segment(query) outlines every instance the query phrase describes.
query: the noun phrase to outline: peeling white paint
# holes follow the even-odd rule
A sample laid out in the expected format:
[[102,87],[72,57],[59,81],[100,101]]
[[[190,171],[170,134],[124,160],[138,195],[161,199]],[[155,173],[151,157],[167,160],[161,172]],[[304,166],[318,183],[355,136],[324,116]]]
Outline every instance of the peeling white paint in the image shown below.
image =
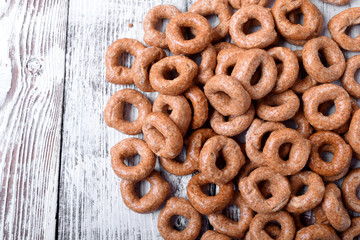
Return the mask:
[[11,80],[12,76],[11,71],[11,67],[10,62],[6,63],[0,63],[0,106],[5,102],[6,96],[9,91],[10,91],[11,87]]
[[[59,172],[62,107],[63,90],[65,43],[68,1],[56,0],[38,1],[0,0],[0,146],[0,227],[0,239],[54,239],[56,231],[56,215],[58,195],[58,176]],[[36,61],[28,61],[35,58]],[[46,59],[46,68],[45,62],[41,59]]]
[[[11,60],[9,56],[9,36],[11,32],[11,28],[10,19],[11,18],[3,16],[5,17],[1,18],[0,19],[1,32],[0,37],[0,107],[5,101],[5,99],[7,94],[11,88],[12,71]],[[7,9],[6,2],[4,5],[0,4],[0,15],[1,17],[1,12],[5,9]]]

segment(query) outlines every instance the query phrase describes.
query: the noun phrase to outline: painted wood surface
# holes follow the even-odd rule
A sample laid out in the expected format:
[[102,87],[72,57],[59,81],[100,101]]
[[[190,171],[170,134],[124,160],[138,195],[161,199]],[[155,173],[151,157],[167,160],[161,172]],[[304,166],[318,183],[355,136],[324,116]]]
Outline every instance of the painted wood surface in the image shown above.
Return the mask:
[[[157,226],[157,218],[159,211],[144,215],[133,212],[126,207],[122,201],[119,187],[120,179],[113,173],[110,162],[109,149],[127,136],[107,127],[103,119],[103,109],[110,96],[120,89],[136,87],[110,84],[105,79],[105,71],[104,58],[106,49],[114,40],[125,37],[141,40],[143,36],[142,21],[147,11],[157,4],[171,4],[186,12],[194,0],[4,0],[0,5],[0,137],[0,182],[1,186],[0,207],[0,239],[53,239],[56,234],[58,239],[161,239]],[[168,173],[157,164],[156,168],[171,185],[171,194],[175,196],[186,197],[186,186],[191,176],[178,177]],[[326,24],[331,17],[349,7],[360,6],[360,1],[353,0],[350,6],[336,7],[323,3],[319,0],[312,0],[322,12]],[[129,119],[136,118],[136,111],[132,108],[126,108],[126,114]],[[229,208],[227,212],[236,219],[239,214],[235,208]],[[139,186],[143,194],[149,189],[149,185],[144,183]],[[182,218],[174,223],[180,228],[186,223]],[[203,218],[203,229],[211,228],[206,218]],[[156,93],[144,94],[152,101],[156,98]],[[127,65],[131,65],[132,59],[123,58]],[[355,28],[352,33],[356,35],[360,33],[360,28]],[[324,24],[322,35],[329,35]],[[294,50],[300,47],[284,44]],[[216,190],[212,186],[209,190],[213,195]],[[351,57],[354,53],[345,53],[346,57]],[[215,25],[217,19],[211,18],[211,22]],[[269,7],[273,4],[274,0],[270,0]]]
[[62,110],[67,17],[67,1],[57,0],[6,0],[0,2],[0,167],[0,239],[55,239],[59,170]]

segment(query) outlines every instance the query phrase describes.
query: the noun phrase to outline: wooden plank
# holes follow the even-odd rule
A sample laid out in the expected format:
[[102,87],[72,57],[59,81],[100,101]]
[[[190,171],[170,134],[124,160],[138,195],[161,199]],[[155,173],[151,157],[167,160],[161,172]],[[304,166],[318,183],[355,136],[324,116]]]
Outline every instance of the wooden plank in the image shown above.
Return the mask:
[[[134,86],[121,86],[108,83],[105,79],[105,69],[104,58],[107,47],[118,38],[135,38],[141,41],[143,36],[142,21],[147,11],[157,4],[173,4],[181,10],[185,10],[186,2],[173,0],[168,1],[158,0],[133,1],[127,0],[70,0],[69,11],[69,23],[67,53],[64,120],[60,187],[58,237],[62,239],[159,239],[160,235],[157,229],[157,218],[159,211],[152,214],[141,215],[131,211],[122,202],[119,186],[120,180],[114,173],[111,167],[109,152],[110,148],[121,140],[129,136],[120,133],[113,129],[107,127],[103,119],[103,111],[106,103],[112,94],[123,88],[134,88]],[[175,184],[172,184],[172,190],[175,195],[185,197],[186,193],[183,184],[179,185],[182,189],[175,189]],[[165,172],[157,165],[156,169],[168,180],[172,182],[177,179]],[[145,95],[153,100],[157,94],[153,93]],[[142,190],[146,191],[146,185],[141,185]],[[129,23],[134,24],[131,29]]]
[[0,3],[0,113],[0,225],[0,239],[51,239],[55,238],[60,151],[63,90],[67,12],[67,1],[55,0],[5,0]]

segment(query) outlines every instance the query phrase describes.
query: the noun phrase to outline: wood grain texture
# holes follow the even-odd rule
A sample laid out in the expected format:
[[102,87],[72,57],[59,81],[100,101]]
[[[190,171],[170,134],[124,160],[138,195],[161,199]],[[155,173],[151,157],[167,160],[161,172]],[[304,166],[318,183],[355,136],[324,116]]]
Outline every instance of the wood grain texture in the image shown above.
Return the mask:
[[65,54],[65,47],[67,16],[67,1],[57,0],[6,0],[0,2],[0,137],[0,239],[55,239],[56,227],[56,219],[59,171],[62,109]]

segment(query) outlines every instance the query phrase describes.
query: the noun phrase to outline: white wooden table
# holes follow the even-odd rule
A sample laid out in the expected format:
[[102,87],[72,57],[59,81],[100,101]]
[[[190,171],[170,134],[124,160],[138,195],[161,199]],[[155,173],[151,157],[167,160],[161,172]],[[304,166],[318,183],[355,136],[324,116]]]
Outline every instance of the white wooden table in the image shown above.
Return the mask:
[[[103,109],[109,97],[124,86],[109,84],[105,79],[104,59],[106,48],[116,39],[126,37],[142,40],[143,32],[141,23],[146,12],[155,5],[164,4],[173,4],[182,11],[186,11],[194,0],[16,0],[0,0],[0,192],[0,239],[159,239],[160,235],[156,227],[158,211],[152,214],[141,215],[128,210],[122,201],[119,189],[119,180],[113,172],[110,163],[109,148],[127,136],[105,126],[103,118]],[[181,177],[172,176],[158,166],[156,167],[171,184],[172,195],[186,197],[186,184],[191,176]],[[350,6],[338,7],[324,4],[319,0],[313,0],[324,15],[324,23],[337,13],[349,7],[360,6],[360,0],[353,0]],[[145,94],[153,101],[155,94]],[[323,34],[328,35],[325,24]],[[353,34],[360,33],[357,28]],[[353,54],[346,53],[347,58]],[[204,220],[204,228],[208,224]]]

